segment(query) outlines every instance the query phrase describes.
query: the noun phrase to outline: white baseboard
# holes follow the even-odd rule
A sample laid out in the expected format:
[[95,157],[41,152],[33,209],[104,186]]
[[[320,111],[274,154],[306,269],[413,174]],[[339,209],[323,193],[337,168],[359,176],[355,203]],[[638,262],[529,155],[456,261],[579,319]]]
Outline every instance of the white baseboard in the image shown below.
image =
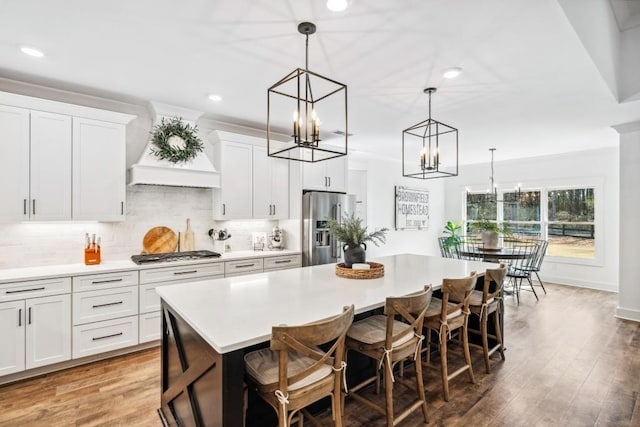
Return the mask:
[[618,284],[612,284],[596,282],[592,282],[563,277],[556,277],[545,275],[541,276],[543,283],[547,283],[547,282],[577,287],[606,291],[615,293],[619,293]]
[[617,307],[615,317],[622,319],[629,320],[637,322],[640,322],[640,310],[629,309],[620,307]]

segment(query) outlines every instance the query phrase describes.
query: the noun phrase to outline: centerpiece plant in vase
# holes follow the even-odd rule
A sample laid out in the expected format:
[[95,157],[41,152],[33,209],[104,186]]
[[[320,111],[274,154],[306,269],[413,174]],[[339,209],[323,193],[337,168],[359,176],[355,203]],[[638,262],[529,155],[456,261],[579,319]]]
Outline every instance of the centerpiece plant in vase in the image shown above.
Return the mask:
[[377,246],[381,243],[385,243],[386,239],[385,235],[388,231],[387,227],[372,232],[368,232],[367,227],[363,225],[362,219],[357,217],[352,213],[351,215],[345,214],[340,222],[333,219],[328,220],[327,224],[331,234],[339,241],[343,243],[344,259],[345,267],[351,268],[353,263],[364,263],[366,260],[366,242],[372,242]]
[[496,223],[482,218],[481,220],[474,222],[471,227],[472,231],[479,233],[485,249],[500,249],[500,235],[510,236],[512,233],[510,229],[505,225],[499,225]]

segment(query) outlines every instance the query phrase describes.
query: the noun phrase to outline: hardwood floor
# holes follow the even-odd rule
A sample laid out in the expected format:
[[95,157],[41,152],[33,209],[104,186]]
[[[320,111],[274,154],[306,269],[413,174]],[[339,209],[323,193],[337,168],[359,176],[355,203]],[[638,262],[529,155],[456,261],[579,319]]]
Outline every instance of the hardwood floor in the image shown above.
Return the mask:
[[[426,369],[425,374],[431,425],[530,426],[640,426],[640,324],[613,318],[618,295],[605,292],[548,284],[548,295],[541,295],[538,303],[530,292],[522,292],[520,306],[509,296],[505,301],[506,362],[502,362],[496,354],[492,359],[492,374],[485,375],[481,349],[472,348],[477,385],[471,384],[465,374],[451,381],[451,400],[446,404],[442,399],[439,371]],[[153,349],[0,387],[0,426],[161,426],[156,410],[159,405],[159,350]],[[344,422],[346,426],[384,426],[384,418],[347,398]],[[417,413],[400,425],[407,426],[422,426],[421,414]],[[402,394],[414,392],[397,385],[397,410],[401,409]],[[460,349],[454,346],[451,353],[450,366],[454,366]],[[328,422],[331,416],[327,414],[320,418]]]

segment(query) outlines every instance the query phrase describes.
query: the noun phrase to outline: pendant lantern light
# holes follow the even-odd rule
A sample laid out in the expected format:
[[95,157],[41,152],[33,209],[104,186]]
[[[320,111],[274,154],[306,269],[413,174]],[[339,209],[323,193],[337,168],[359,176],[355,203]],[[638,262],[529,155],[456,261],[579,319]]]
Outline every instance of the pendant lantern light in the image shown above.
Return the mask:
[[418,179],[427,179],[454,176],[458,176],[458,129],[435,120],[431,116],[431,96],[438,89],[431,87],[423,90],[429,97],[429,115],[427,120],[416,124],[404,130],[402,134],[402,150],[403,154],[402,163],[403,176]]
[[[309,35],[314,34],[316,30],[314,23],[305,22],[298,24],[298,31],[305,36],[305,69],[297,68],[268,89],[267,110],[267,148],[268,156],[306,162],[316,162],[346,155],[348,134],[347,121],[347,86],[309,70]],[[280,128],[291,129],[289,138],[277,138],[276,134]]]

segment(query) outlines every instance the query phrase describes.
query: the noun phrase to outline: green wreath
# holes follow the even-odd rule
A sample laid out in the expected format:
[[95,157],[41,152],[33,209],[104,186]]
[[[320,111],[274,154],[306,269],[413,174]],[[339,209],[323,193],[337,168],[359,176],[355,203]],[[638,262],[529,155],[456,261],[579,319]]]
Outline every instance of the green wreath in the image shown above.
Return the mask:
[[[203,151],[203,145],[201,141],[197,136],[197,125],[193,126],[183,122],[181,117],[175,117],[168,120],[162,119],[160,123],[154,127],[151,133],[152,145],[150,151],[157,157],[163,160],[167,160],[173,163],[187,162],[196,156],[198,152]],[[181,138],[184,142],[184,147],[178,147],[169,143],[169,139],[174,136]]]

